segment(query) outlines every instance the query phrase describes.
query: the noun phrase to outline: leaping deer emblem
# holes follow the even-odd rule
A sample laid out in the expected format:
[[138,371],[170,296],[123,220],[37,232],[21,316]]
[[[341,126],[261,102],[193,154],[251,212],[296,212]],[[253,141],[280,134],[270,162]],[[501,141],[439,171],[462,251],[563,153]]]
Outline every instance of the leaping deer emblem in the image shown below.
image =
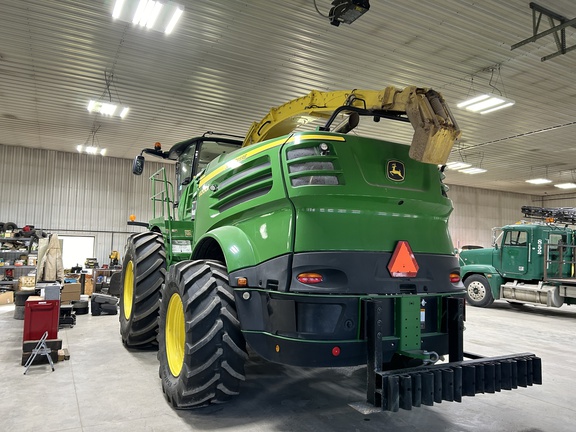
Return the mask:
[[397,162],[393,162],[389,164],[388,176],[393,180],[403,180],[404,178],[404,172],[402,164],[400,164],[400,168],[398,168],[398,164]]

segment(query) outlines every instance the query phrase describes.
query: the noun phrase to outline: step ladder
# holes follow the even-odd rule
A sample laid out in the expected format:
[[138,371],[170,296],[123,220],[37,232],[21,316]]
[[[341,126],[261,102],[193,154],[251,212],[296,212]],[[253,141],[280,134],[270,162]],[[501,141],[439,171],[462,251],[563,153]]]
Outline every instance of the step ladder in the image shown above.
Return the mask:
[[34,360],[38,354],[46,356],[53,371],[55,370],[51,355],[51,349],[47,347],[46,342],[48,335],[48,331],[45,331],[41,338],[38,342],[36,346],[32,351],[32,355],[30,357],[26,362],[24,366],[26,367],[24,374],[25,375],[32,364]]

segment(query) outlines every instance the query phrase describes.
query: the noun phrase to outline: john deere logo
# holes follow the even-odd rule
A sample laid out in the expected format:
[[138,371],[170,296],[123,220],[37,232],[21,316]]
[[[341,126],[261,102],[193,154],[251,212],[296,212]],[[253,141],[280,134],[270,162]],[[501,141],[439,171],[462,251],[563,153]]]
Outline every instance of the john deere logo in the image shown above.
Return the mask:
[[403,181],[405,176],[405,167],[403,163],[395,160],[392,160],[387,162],[387,176],[390,180],[395,181]]

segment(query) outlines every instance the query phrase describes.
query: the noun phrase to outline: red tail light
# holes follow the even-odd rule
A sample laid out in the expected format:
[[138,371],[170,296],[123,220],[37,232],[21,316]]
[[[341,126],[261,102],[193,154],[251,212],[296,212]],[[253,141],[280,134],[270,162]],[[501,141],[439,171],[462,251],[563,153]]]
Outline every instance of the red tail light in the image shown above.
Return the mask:
[[461,279],[459,274],[457,273],[450,273],[450,282],[452,283],[456,283],[460,282]]
[[302,283],[307,284],[317,284],[322,282],[324,277],[320,274],[316,273],[302,273],[297,276],[297,280]]

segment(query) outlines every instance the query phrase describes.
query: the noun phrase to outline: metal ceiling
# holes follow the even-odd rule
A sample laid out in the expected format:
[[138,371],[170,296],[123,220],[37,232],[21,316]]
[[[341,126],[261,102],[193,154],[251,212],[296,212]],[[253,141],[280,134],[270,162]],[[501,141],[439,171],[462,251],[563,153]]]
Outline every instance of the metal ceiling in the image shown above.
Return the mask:
[[[270,108],[316,89],[328,90],[416,85],[441,90],[463,130],[462,141],[455,146],[450,160],[463,160],[488,170],[485,174],[469,175],[447,171],[447,183],[538,195],[564,193],[551,185],[534,186],[524,182],[529,178],[547,176],[556,183],[576,180],[576,51],[542,62],[540,58],[558,50],[552,34],[511,51],[511,45],[532,36],[532,12],[526,0],[505,0],[372,1],[370,10],[351,25],[332,26],[316,12],[312,0],[226,0],[180,1],[186,11],[170,36],[112,19],[113,0],[1,0],[0,5],[0,144],[75,152],[76,146],[91,141],[91,131],[97,126],[96,143],[108,149],[107,156],[131,158],[158,140],[166,147],[209,130],[244,135],[252,122],[264,116]],[[473,91],[489,91],[490,73],[482,70],[501,64],[491,83],[517,104],[513,107],[483,116],[457,109],[455,105]],[[86,111],[89,99],[110,98],[131,107],[127,119],[107,118]],[[389,139],[408,144],[413,131],[407,123],[388,122],[378,132]],[[542,0],[541,5],[569,19],[576,17],[576,3],[572,0]],[[576,44],[576,29],[570,26],[565,29],[567,47]],[[318,9],[328,12],[331,0],[317,0]],[[106,91],[105,73],[114,75],[109,95]],[[551,27],[542,21],[541,31]]]

